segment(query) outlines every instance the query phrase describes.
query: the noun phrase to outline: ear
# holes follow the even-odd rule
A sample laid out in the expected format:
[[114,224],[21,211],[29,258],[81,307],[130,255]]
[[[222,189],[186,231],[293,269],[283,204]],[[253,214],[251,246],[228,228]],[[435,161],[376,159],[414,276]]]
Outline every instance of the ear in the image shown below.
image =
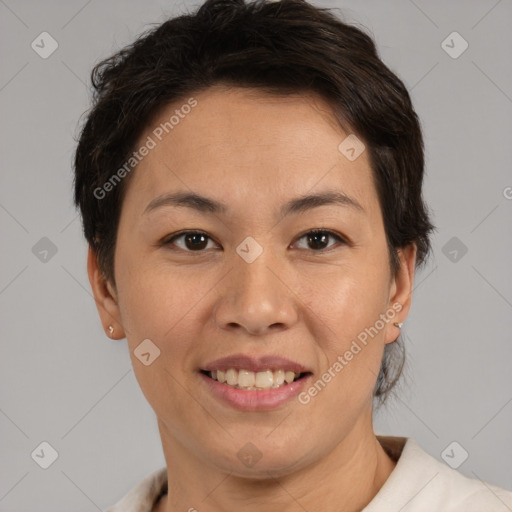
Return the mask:
[[[89,246],[88,254],[87,269],[90,284],[101,321],[104,329],[108,336],[113,339],[121,339],[125,337],[125,333],[122,324],[120,312],[117,298],[117,294],[113,286],[104,277],[98,266],[97,256],[93,249]],[[111,325],[114,329],[113,334],[108,333]]]
[[400,267],[395,277],[393,277],[390,289],[389,308],[396,312],[386,332],[385,341],[386,344],[396,341],[400,333],[400,329],[394,323],[401,323],[405,321],[411,307],[412,293],[415,271],[417,248],[414,243],[402,248],[398,249],[398,254],[400,262]]

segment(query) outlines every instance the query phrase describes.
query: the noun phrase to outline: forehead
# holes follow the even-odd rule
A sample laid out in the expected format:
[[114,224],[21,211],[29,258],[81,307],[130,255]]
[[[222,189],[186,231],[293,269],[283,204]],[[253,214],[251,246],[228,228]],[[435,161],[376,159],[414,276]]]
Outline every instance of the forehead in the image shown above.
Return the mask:
[[248,207],[256,196],[265,201],[276,201],[283,196],[295,196],[313,191],[317,188],[339,188],[369,209],[374,207],[376,196],[367,151],[363,151],[355,160],[350,160],[340,150],[340,144],[351,134],[341,128],[328,103],[315,94],[309,93],[278,97],[259,90],[221,87],[214,87],[179,102],[175,102],[161,110],[146,129],[140,139],[140,145],[151,139],[152,148],[140,162],[134,172],[125,200],[139,202],[138,207],[144,209],[147,203],[162,193],[184,188],[205,195],[211,195],[240,201]]

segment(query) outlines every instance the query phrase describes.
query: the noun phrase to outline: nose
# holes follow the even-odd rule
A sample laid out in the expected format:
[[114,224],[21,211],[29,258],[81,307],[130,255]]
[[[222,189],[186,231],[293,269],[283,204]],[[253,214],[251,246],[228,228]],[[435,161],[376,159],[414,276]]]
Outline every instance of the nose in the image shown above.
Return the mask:
[[279,330],[286,330],[295,324],[299,318],[296,296],[292,290],[292,286],[283,279],[282,265],[277,264],[275,259],[269,253],[264,251],[254,262],[248,263],[237,255],[234,259],[234,267],[218,290],[220,297],[215,308],[215,319],[218,327],[225,330],[245,332],[252,335],[260,335]]

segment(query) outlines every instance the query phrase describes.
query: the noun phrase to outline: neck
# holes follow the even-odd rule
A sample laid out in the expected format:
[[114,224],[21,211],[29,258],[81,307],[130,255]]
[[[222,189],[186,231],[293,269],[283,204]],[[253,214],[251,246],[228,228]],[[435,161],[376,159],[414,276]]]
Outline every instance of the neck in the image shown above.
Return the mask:
[[[292,473],[275,478],[269,473],[266,479],[251,479],[235,476],[228,471],[222,472],[204,464],[188,451],[159,424],[167,466],[169,490],[156,506],[155,512],[197,511],[204,512],[226,512],[239,509],[249,512],[257,512],[263,509],[267,512],[302,512],[306,510],[321,510],[325,512],[360,512],[374,497],[392,472],[396,464],[385,452],[374,434],[370,416],[369,428],[362,430],[360,424],[356,424],[348,436],[341,440],[332,451],[313,464]],[[368,424],[367,418],[363,418],[362,424]]]

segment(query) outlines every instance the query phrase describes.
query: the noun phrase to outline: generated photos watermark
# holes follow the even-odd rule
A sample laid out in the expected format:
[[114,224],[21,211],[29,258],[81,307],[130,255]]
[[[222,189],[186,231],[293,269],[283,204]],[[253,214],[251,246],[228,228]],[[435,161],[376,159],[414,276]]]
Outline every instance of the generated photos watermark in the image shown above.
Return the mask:
[[159,124],[146,139],[145,141],[126,161],[102,186],[94,189],[93,194],[97,200],[102,200],[149,154],[151,150],[155,148],[159,142],[163,140],[164,136],[172,131],[192,110],[198,104],[197,100],[192,97],[184,104],[172,114],[168,120]]
[[372,339],[384,328],[387,323],[395,318],[396,314],[402,310],[403,306],[397,302],[387,309],[385,313],[381,314],[372,326],[366,328],[357,335],[357,340],[352,340],[350,347],[343,355],[338,355],[336,360],[320,378],[306,390],[298,394],[298,400],[301,404],[305,405],[309,403],[313,397],[317,396],[326,386],[334,378],[339,374],[368,343],[368,336]]

